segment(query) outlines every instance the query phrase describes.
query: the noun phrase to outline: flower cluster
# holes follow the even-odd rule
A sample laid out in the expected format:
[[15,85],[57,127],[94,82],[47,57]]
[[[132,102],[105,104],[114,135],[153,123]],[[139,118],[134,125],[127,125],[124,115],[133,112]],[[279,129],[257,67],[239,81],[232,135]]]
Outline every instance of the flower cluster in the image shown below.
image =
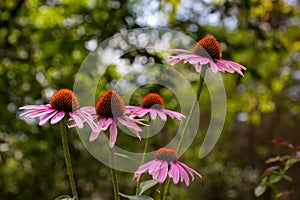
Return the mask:
[[[28,105],[19,108],[25,111],[20,114],[20,117],[39,118],[39,125],[43,126],[49,119],[51,124],[55,124],[65,118],[69,123],[68,128],[77,127],[81,129],[86,122],[91,128],[91,133],[88,141],[93,142],[98,138],[100,133],[109,130],[109,147],[113,148],[117,140],[118,131],[117,124],[121,124],[133,133],[141,140],[140,132],[142,131],[140,126],[149,126],[142,121],[147,114],[151,120],[155,120],[158,116],[161,120],[166,121],[168,116],[174,119],[182,120],[185,116],[178,112],[166,109],[164,101],[160,94],[154,93],[150,93],[143,97],[140,106],[130,105],[125,105],[120,95],[113,89],[104,92],[99,98],[94,106],[90,106],[80,107],[78,99],[72,90],[64,88],[57,91],[51,98],[48,104],[44,105]],[[215,73],[219,71],[233,73],[235,72],[243,76],[242,70],[246,70],[245,67],[232,61],[222,59],[222,50],[218,42],[214,36],[207,36],[198,41],[195,45],[193,51],[181,49],[175,49],[168,51],[178,54],[169,57],[172,66],[182,61],[194,65],[197,72],[201,71],[203,67],[209,68]],[[173,183],[177,184],[180,180],[185,182],[187,187],[190,183],[190,175],[193,181],[195,175],[202,177],[199,173],[178,160],[178,155],[175,149],[169,148],[161,148],[156,151],[154,159],[141,165],[134,174],[134,178],[139,181],[142,174],[148,171],[154,180],[158,180],[162,184],[168,176],[173,179]]]

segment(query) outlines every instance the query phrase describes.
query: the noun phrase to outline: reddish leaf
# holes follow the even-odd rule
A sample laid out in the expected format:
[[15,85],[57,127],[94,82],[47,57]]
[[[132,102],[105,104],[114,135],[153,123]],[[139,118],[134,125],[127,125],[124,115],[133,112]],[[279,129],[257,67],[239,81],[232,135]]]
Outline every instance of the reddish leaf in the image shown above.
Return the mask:
[[283,146],[285,146],[291,149],[294,149],[294,146],[290,143],[287,142],[287,141],[280,139],[276,139],[272,141],[274,142],[273,143],[279,144]]
[[263,174],[261,175],[261,179],[262,178],[269,175],[271,172],[280,168],[279,166],[272,166],[268,168],[263,172]]

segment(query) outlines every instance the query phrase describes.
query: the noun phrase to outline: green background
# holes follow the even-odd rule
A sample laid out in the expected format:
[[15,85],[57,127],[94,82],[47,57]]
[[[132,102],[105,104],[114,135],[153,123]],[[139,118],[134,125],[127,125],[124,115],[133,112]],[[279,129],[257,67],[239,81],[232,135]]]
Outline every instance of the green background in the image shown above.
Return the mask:
[[[95,41],[99,43],[122,30],[149,26],[170,28],[184,33],[197,40],[207,34],[212,34],[220,41],[223,49],[223,58],[237,62],[247,67],[244,78],[234,74],[222,74],[227,94],[227,113],[225,126],[220,139],[212,152],[202,160],[198,159],[198,151],[204,137],[199,133],[189,150],[180,159],[203,175],[203,179],[196,179],[188,188],[182,183],[171,187],[171,199],[271,199],[269,190],[260,198],[254,197],[254,188],[259,182],[259,177],[266,165],[263,160],[271,156],[287,153],[284,148],[271,143],[272,139],[281,138],[299,145],[300,79],[300,69],[299,2],[295,0],[280,0],[276,1],[260,0],[234,1],[219,0],[213,1],[148,1],[144,0],[140,1],[52,0],[43,1],[33,0],[0,0],[0,7],[0,135],[0,199],[52,199],[63,194],[70,194],[60,138],[58,125],[38,127],[35,121],[26,122],[18,118],[18,108],[24,105],[39,104],[46,104],[50,98],[49,93],[63,87],[72,88],[75,75],[84,59],[89,54],[88,42]],[[75,131],[71,130],[69,134],[69,140],[74,172],[80,199],[112,199],[112,190],[110,178],[110,169],[93,158],[84,147]],[[288,199],[299,199],[299,171],[296,167],[289,172],[293,182],[282,181],[279,185],[279,190],[293,190]],[[210,101],[208,92],[205,87],[200,101],[201,113],[200,133],[208,128],[210,116]],[[133,195],[135,184],[131,174],[119,172],[120,192]],[[172,138],[172,121],[165,129],[166,134],[154,138],[150,147],[153,151]],[[155,91],[160,92],[165,99],[172,99],[172,93],[158,86]],[[109,70],[106,76],[107,80],[119,77],[114,70]],[[173,101],[165,100],[165,108],[178,109]],[[127,56],[133,59],[142,52],[137,51]],[[128,149],[135,149],[125,137],[121,141],[128,142]],[[192,67],[183,68],[182,71],[193,72]],[[154,195],[155,189],[147,192]],[[145,90],[138,95],[144,95]]]

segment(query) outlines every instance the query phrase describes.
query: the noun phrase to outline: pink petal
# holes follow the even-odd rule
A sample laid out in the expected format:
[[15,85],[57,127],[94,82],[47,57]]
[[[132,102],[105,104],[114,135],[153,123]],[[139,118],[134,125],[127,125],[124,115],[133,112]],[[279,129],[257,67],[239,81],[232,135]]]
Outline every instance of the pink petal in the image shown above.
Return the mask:
[[41,113],[42,112],[43,114],[44,110],[45,109],[41,110],[29,110],[25,111],[20,114],[20,117],[24,117],[35,118],[34,115],[37,113]]
[[182,166],[188,171],[192,178],[193,181],[194,179],[194,175],[192,174],[195,174],[199,176],[201,178],[203,177],[197,172],[193,169],[189,167],[185,164],[181,162],[177,161],[176,162],[178,163]]
[[89,125],[93,132],[94,131],[100,131],[98,126],[97,125],[94,121],[92,116],[91,116],[87,113],[83,112],[80,110],[81,111],[76,111],[77,114],[80,115],[84,122],[85,122]]
[[91,142],[97,139],[97,138],[101,132],[102,131],[92,131],[91,135],[90,133],[89,141]]
[[238,69],[241,69],[246,70],[246,66],[245,68],[244,66],[232,61],[226,60],[221,60],[227,64],[232,66]]
[[188,174],[180,164],[176,162],[173,163],[177,166],[177,167],[181,175],[181,180],[185,180],[184,181],[187,187],[188,185],[189,187],[190,182]]
[[166,121],[167,119],[167,117],[165,113],[164,112],[164,111],[157,110],[157,112],[160,117],[163,121]]
[[82,127],[83,129],[83,121],[80,119],[81,118],[74,113],[73,112],[69,112],[69,114],[72,120],[73,119],[74,120],[77,127],[81,129]]
[[157,116],[157,110],[153,109],[150,109],[150,116],[151,120],[155,120]]
[[209,58],[200,56],[198,55],[194,55],[194,57],[190,57],[190,58],[185,60],[186,62],[190,62],[188,63],[195,65],[193,64],[200,63],[201,65],[206,64],[211,60]]
[[149,168],[149,174],[152,175],[159,170],[161,165],[163,161],[161,160],[156,160],[156,159],[152,161],[152,164]]
[[[103,119],[102,127],[100,128],[103,130],[105,130],[115,121],[111,118],[102,118],[99,120]],[[99,122],[98,123],[99,125]]]
[[183,118],[184,118],[186,117],[182,114],[174,111],[168,110],[165,109],[164,112],[172,118],[174,118],[175,116],[176,119],[181,120]]
[[172,162],[170,162],[170,167],[169,176],[172,177],[174,185],[175,183],[176,185],[179,181],[179,171],[175,164]]
[[182,61],[182,59],[174,58],[171,56],[169,58],[171,62],[171,65],[174,65]]
[[142,130],[139,126],[134,123],[134,122],[128,120],[131,120],[130,118],[127,118],[127,120],[125,120],[120,117],[117,118],[117,119],[120,123],[128,128],[138,131],[142,131]]
[[54,111],[51,113],[47,114],[41,118],[41,119],[39,123],[40,126],[42,126],[52,117],[56,114],[57,114],[58,111]]
[[202,68],[202,65],[199,63],[197,63],[195,67],[196,71],[197,72],[201,72]]
[[208,63],[210,63],[210,67],[213,73],[217,73],[218,72],[218,68],[214,61],[212,60]]
[[63,111],[61,111],[57,113],[51,120],[51,124],[54,124],[58,122],[65,116],[65,112]]
[[163,162],[160,168],[158,177],[158,181],[161,183],[163,183],[165,180],[168,174],[168,163],[167,161],[163,161]]
[[46,114],[53,112],[54,111],[41,111],[43,112],[38,112],[29,116],[32,118],[34,118],[39,117]]
[[81,107],[80,110],[84,111],[90,114],[96,114],[96,112],[95,107],[91,106],[83,106],[85,107]]
[[138,112],[141,117],[142,117],[151,111],[150,110],[149,108],[144,108],[139,111]]
[[110,128],[110,132],[109,147],[112,148],[113,148],[116,141],[117,135],[117,130],[116,123],[114,120],[111,124]]
[[149,168],[152,164],[152,162],[155,160],[152,160],[140,166],[135,173],[135,176],[137,174],[141,174],[148,170]]
[[44,109],[49,107],[45,105],[26,105],[28,106],[23,106],[19,108],[20,110],[27,109]]
[[224,63],[219,60],[217,60],[216,63],[217,64],[219,68],[221,68],[225,71],[230,73],[234,73],[236,71],[230,67],[225,63]]

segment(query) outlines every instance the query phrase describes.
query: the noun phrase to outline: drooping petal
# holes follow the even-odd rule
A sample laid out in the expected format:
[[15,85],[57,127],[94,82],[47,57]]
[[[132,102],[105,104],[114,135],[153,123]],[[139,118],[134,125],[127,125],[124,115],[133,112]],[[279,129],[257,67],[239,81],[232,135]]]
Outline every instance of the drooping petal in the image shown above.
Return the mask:
[[103,130],[105,130],[115,121],[111,118],[102,118],[99,120],[103,119],[102,127],[100,128]]
[[75,112],[78,114],[76,115],[79,115],[83,120],[85,122],[89,125],[93,132],[94,131],[98,131],[99,129],[99,128],[95,122],[94,123],[93,117],[89,114],[80,110]]
[[47,114],[41,118],[40,122],[39,123],[40,126],[43,126],[49,119],[55,115],[58,111],[54,111],[51,113]]
[[113,148],[116,141],[117,135],[117,128],[116,123],[114,120],[111,124],[110,128],[110,132],[109,147],[112,148]]
[[204,57],[194,54],[194,56],[192,56],[189,58],[185,59],[186,62],[188,62],[193,65],[197,63],[200,63],[201,65],[206,64],[210,61],[210,59],[206,57]]
[[167,161],[163,161],[163,162],[160,168],[158,177],[157,178],[160,183],[163,183],[165,180],[168,174],[168,163]]
[[166,121],[167,119],[167,117],[165,113],[164,112],[164,111],[157,110],[157,112],[160,117],[163,121]]
[[244,76],[241,70],[246,70],[246,67],[243,66],[239,64],[232,61],[227,60],[223,60],[221,59],[217,61],[222,62],[220,63],[224,64],[238,73],[243,76]]
[[190,182],[188,174],[185,170],[179,163],[175,162],[174,163],[178,169],[180,173],[181,177],[181,182],[183,179],[185,183],[187,187],[188,185],[189,187]]
[[52,112],[52,110],[44,109],[40,109],[36,110],[32,110],[25,112],[20,115],[20,117],[25,117],[34,118],[39,117],[41,116]]
[[90,114],[95,115],[96,113],[95,107],[91,106],[83,106],[85,107],[81,107],[80,110],[84,111]]
[[[138,131],[142,131],[142,130],[139,126],[134,123],[135,122],[130,121],[130,118],[125,118],[123,119],[122,117],[118,117],[117,119],[120,123],[128,128]],[[123,120],[126,119],[128,120]]]
[[140,166],[135,173],[135,176],[137,174],[141,174],[148,170],[149,168],[152,164],[154,160],[152,160]]
[[233,69],[225,63],[224,63],[220,60],[216,60],[216,65],[217,63],[218,68],[220,68],[224,71],[231,73],[234,73],[236,71]]
[[92,131],[89,137],[89,141],[91,142],[97,139],[97,138],[101,132],[100,130],[98,131]]
[[63,111],[61,111],[57,113],[51,120],[51,124],[54,124],[58,122],[65,116],[65,112]]
[[69,119],[73,119],[75,123],[78,128],[83,128],[83,121],[80,119],[81,118],[74,113],[73,112],[69,112],[69,114],[71,118]]
[[213,73],[217,73],[219,70],[217,66],[213,60],[212,60],[208,63],[210,63],[210,67]]
[[157,116],[157,110],[155,109],[150,109],[150,116],[151,120],[155,120]]
[[179,171],[175,164],[172,162],[170,162],[170,165],[169,176],[172,177],[174,185],[175,183],[176,185],[179,181]]
[[177,118],[175,119],[182,120],[180,119],[185,118],[185,115],[182,114],[174,111],[168,110],[165,109],[164,112],[169,116],[172,118]]
[[195,68],[196,72],[201,72],[202,68],[202,64],[198,63],[196,63]]
[[244,66],[232,61],[226,60],[221,60],[224,62],[236,68],[237,69],[241,69],[246,70],[246,66],[245,68]]
[[152,175],[157,171],[159,170],[161,165],[163,161],[161,160],[155,160],[157,159],[153,160],[152,164],[149,168],[149,174]]
[[194,179],[194,174],[195,174],[201,178],[203,177],[197,172],[193,169],[189,167],[185,164],[179,161],[175,161],[178,163],[183,167],[187,170],[185,171],[188,171],[192,178],[192,182]]
[[151,111],[150,110],[149,108],[143,108],[139,111],[138,112],[141,117],[142,117]]

